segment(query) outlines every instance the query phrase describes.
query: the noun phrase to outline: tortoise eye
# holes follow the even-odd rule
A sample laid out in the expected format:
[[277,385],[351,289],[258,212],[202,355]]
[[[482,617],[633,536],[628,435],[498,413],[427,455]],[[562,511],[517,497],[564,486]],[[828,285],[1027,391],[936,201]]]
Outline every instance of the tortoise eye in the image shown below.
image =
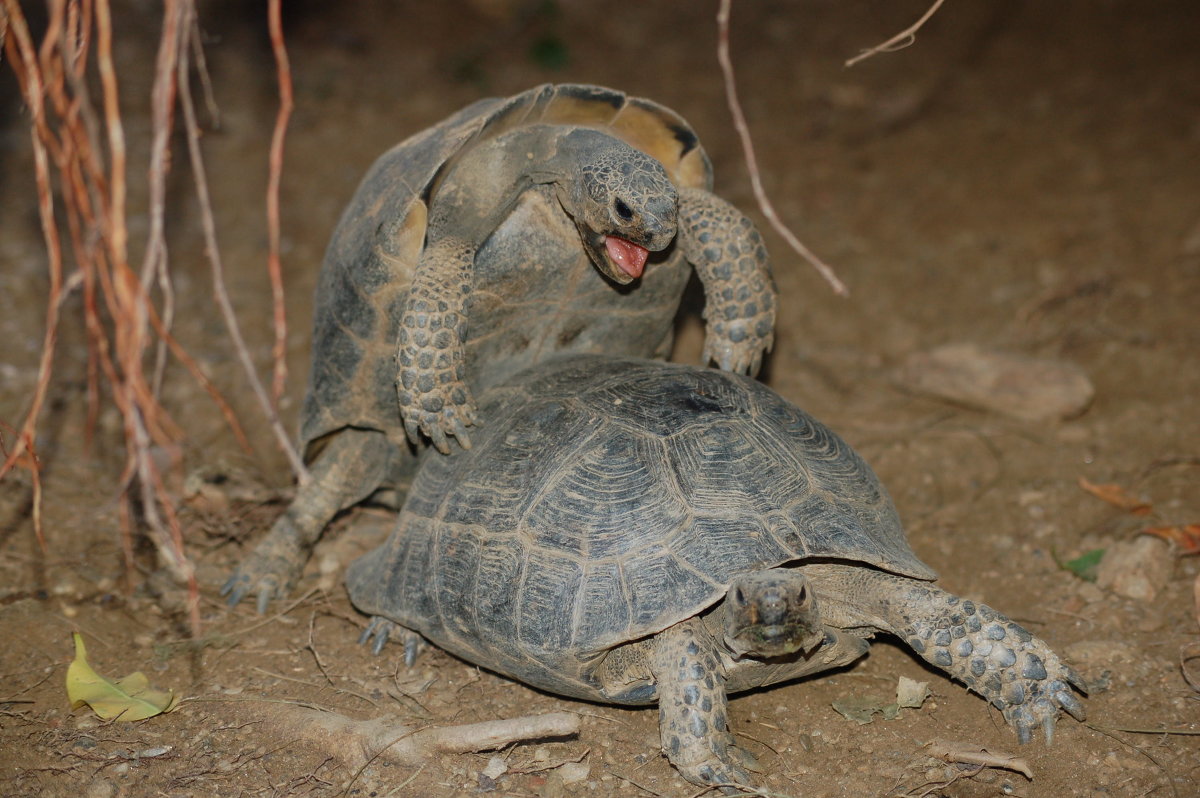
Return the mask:
[[624,201],[619,198],[614,201],[613,207],[615,211],[620,218],[627,221],[633,219],[633,211]]

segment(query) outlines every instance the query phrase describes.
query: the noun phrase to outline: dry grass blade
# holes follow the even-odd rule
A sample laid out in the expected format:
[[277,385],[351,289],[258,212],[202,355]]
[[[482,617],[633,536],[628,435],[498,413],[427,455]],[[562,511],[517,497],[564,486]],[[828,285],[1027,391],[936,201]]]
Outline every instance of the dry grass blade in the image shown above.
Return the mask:
[[754,194],[761,210],[772,226],[798,254],[810,263],[829,284],[838,295],[845,296],[850,292],[830,267],[805,246],[779,218],[763,187],[751,136],[738,98],[732,62],[729,51],[729,31],[732,0],[721,0],[718,16],[718,41],[717,56],[723,73],[726,96],[736,130],[740,138]]

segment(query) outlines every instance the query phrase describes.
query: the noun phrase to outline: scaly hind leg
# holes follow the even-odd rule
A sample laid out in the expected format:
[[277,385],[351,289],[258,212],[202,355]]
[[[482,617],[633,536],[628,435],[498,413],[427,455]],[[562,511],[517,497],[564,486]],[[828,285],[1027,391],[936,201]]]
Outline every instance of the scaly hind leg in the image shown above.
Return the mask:
[[338,512],[365,499],[378,489],[388,473],[389,461],[396,456],[396,449],[381,432],[347,428],[334,434],[311,465],[309,482],[299,487],[295,497],[285,512],[276,520],[268,534],[243,561],[221,589],[221,595],[228,596],[228,605],[235,605],[248,595],[256,595],[258,613],[264,613],[271,600],[287,596],[301,574],[321,533]]

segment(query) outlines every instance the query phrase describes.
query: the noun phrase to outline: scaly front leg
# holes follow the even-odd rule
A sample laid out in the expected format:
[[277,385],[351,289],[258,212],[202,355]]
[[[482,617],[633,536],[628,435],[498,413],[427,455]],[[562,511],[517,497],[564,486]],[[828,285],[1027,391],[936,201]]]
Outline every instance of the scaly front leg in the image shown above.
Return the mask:
[[706,300],[703,314],[707,324],[704,358],[716,362],[723,370],[754,375],[758,372],[763,357],[773,346],[776,305],[776,292],[765,247],[752,222],[735,207],[709,192],[694,188],[684,188],[679,191],[679,238],[685,258],[692,264],[704,287]]
[[475,249],[454,237],[444,237],[429,242],[416,270],[401,321],[396,361],[398,368],[397,391],[401,413],[409,439],[418,444],[423,432],[440,452],[449,454],[448,435],[454,435],[465,449],[471,446],[466,427],[476,422],[476,406],[465,381],[464,338],[466,331],[465,311],[472,284]]
[[[961,681],[999,708],[1021,743],[1029,742],[1036,728],[1042,729],[1048,743],[1052,741],[1054,726],[1060,708],[1082,721],[1086,715],[1072,688],[1086,692],[1082,679],[1043,642],[1012,620],[988,606],[959,598],[929,583],[860,567],[822,565],[805,567],[825,604],[824,621],[838,626],[867,625],[897,634],[923,659]],[[844,612],[848,617],[830,617],[831,603],[835,612]]]
[[725,678],[712,637],[699,619],[693,618],[662,631],[654,639],[650,667],[656,681],[659,706],[661,745],[668,759],[688,781],[700,785],[751,784],[751,777],[743,765],[752,762],[752,756],[738,748],[728,728]]

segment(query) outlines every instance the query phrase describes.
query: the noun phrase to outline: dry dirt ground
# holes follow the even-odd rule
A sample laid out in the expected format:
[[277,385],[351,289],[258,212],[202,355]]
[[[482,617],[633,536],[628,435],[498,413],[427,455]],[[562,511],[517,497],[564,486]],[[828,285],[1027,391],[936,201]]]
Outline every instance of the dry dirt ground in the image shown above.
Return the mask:
[[[735,6],[733,52],[768,191],[808,244],[837,266],[854,293],[841,300],[769,231],[782,306],[768,383],[843,433],[871,462],[893,494],[916,551],[940,573],[943,587],[1010,613],[1076,664],[1091,687],[1087,725],[1061,718],[1054,744],[1019,747],[995,710],[886,640],[849,670],[733,699],[731,726],[762,764],[762,785],[781,796],[1200,796],[1200,694],[1184,680],[1179,653],[1199,632],[1191,591],[1200,562],[1174,556],[1153,600],[1127,598],[1063,570],[1057,563],[1133,538],[1143,526],[1200,523],[1200,324],[1200,10],[1187,0],[947,3],[910,48],[845,70],[842,60],[906,27],[925,9],[925,1],[760,2]],[[226,609],[216,588],[286,504],[291,480],[240,374],[213,306],[181,140],[168,215],[179,337],[223,389],[253,434],[254,455],[241,453],[209,401],[180,367],[169,370],[163,400],[186,429],[186,471],[207,474],[218,501],[185,512],[187,541],[201,574],[204,639],[188,640],[184,618],[123,569],[115,495],[122,456],[118,417],[105,408],[90,452],[82,447],[86,358],[76,299],[68,300],[50,406],[41,424],[47,554],[32,539],[27,478],[15,474],[0,484],[0,792],[4,795],[497,795],[694,796],[658,752],[656,713],[558,700],[433,651],[405,670],[394,650],[375,658],[354,643],[365,620],[351,609],[339,578],[347,562],[387,529],[388,515],[374,509],[346,513],[323,541],[295,598],[259,618],[249,606]],[[669,104],[694,123],[715,163],[718,191],[761,222],[727,112],[715,55],[715,3],[472,2],[285,3],[297,99],[287,145],[283,216],[291,378],[284,420],[294,428],[306,366],[312,288],[326,239],[367,165],[385,148],[472,100],[562,79],[610,85]],[[202,4],[201,15],[221,125],[204,137],[229,287],[260,367],[269,365],[269,293],[264,271],[266,155],[277,99],[262,10],[229,0]],[[390,714],[413,726],[471,722],[553,710],[581,713],[579,737],[503,750],[509,774],[481,778],[493,754],[431,755],[419,767],[374,765],[357,774],[267,725],[283,701],[302,701],[359,718]],[[37,225],[27,124],[4,64],[0,261],[0,419],[17,424],[34,383],[46,294],[45,259]],[[896,385],[895,370],[911,354],[956,341],[1079,364],[1096,387],[1090,408],[1068,421],[1026,422],[913,394]],[[139,670],[185,697],[177,712],[135,724],[105,724],[69,707],[62,687],[74,629],[84,632],[94,666],[112,677]],[[156,3],[130,1],[116,19],[132,166],[132,239],[143,240],[148,91],[159,22]],[[933,695],[922,708],[860,726],[836,713],[831,703],[855,695],[889,696],[900,675],[929,682]],[[933,738],[1020,753],[1032,772],[949,770],[922,749]],[[1150,517],[1130,516],[1080,490],[1079,478],[1123,485],[1154,505]],[[682,322],[677,359],[696,360],[701,336],[695,318]],[[153,566],[151,548],[137,544],[139,565]]]

